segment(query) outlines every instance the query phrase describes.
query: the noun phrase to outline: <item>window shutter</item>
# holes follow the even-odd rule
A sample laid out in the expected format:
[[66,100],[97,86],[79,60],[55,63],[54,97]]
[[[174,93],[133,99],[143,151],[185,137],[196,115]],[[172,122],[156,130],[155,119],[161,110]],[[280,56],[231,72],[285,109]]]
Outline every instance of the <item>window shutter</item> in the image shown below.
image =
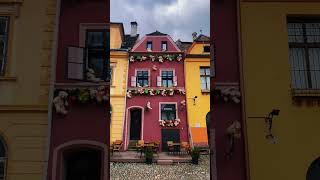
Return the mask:
[[136,87],[136,76],[131,76],[131,87]]
[[67,50],[67,77],[68,79],[72,79],[83,80],[84,78],[84,48],[76,47],[68,47]]
[[160,87],[162,86],[162,81],[161,76],[157,76],[157,86]]
[[174,76],[173,79],[173,86],[177,86],[177,76]]

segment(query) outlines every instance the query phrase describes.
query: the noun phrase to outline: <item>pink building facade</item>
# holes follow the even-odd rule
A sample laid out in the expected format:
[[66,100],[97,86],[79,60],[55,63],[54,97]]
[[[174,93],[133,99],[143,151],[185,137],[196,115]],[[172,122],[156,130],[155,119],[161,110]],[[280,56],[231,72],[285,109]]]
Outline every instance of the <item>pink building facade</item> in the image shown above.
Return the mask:
[[107,111],[109,103],[108,99],[109,89],[109,83],[106,75],[108,71],[107,67],[108,63],[108,44],[109,32],[105,16],[107,9],[105,1],[101,0],[88,0],[76,1],[66,0],[61,2],[59,18],[59,25],[57,35],[56,57],[56,73],[54,84],[54,91],[50,135],[50,144],[47,177],[48,180],[79,179],[101,180],[109,178],[108,150],[109,138],[109,119],[110,113]]
[[167,141],[180,142],[184,141],[189,143],[186,107],[186,101],[184,83],[184,55],[176,45],[170,36],[157,31],[147,35],[137,42],[130,53],[127,90],[126,115],[123,131],[125,149],[133,145],[139,140],[144,140],[144,142],[160,142],[160,151],[167,151]]

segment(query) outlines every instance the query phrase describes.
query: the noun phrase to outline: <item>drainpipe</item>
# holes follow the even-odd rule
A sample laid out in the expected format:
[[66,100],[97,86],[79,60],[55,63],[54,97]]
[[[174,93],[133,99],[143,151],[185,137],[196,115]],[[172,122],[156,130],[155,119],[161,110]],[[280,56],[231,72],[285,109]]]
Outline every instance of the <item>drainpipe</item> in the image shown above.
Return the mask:
[[45,171],[43,175],[43,179],[48,179],[47,175],[48,173],[48,168],[50,153],[51,136],[52,124],[52,114],[54,90],[54,86],[56,75],[56,68],[57,54],[57,50],[59,27],[59,21],[61,6],[61,0],[56,0],[56,9],[55,26],[53,36],[52,50],[51,61],[51,77],[49,85],[49,89],[48,106],[48,134],[46,154],[45,161],[47,162],[44,169]]
[[239,58],[238,64],[240,76],[239,80],[240,80],[241,103],[242,121],[242,132],[244,136],[243,139],[244,137],[245,156],[246,172],[245,172],[247,180],[250,180],[250,168],[248,146],[247,126],[246,123],[246,116],[245,97],[244,79],[243,70],[243,65],[242,46],[242,41],[241,34],[242,36],[241,29],[241,4],[240,0],[237,0],[237,22],[238,42],[238,60]]
[[[129,60],[129,52],[127,49],[128,58],[126,59],[128,63],[127,70],[125,78],[126,78],[125,83],[125,89],[124,94],[125,92],[124,101],[124,109],[125,107],[123,114],[122,131],[121,129],[122,139],[123,141],[125,146],[124,147],[125,150],[127,146],[126,145],[126,133],[124,133],[124,131],[126,119],[127,105],[126,107],[127,99],[126,94],[128,86],[127,87],[128,81],[129,74],[128,76],[130,63]],[[143,129],[142,130],[143,132]]]

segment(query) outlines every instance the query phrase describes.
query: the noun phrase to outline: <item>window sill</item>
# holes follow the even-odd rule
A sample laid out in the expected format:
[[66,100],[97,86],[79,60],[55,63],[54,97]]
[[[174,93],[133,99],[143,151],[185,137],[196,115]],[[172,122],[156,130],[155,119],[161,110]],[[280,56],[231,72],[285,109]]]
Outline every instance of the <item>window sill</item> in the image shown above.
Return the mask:
[[210,93],[210,90],[201,90],[201,93]]
[[0,77],[0,81],[4,81],[15,82],[17,81],[17,78],[15,77]]
[[320,97],[320,89],[292,89],[292,96],[295,97]]

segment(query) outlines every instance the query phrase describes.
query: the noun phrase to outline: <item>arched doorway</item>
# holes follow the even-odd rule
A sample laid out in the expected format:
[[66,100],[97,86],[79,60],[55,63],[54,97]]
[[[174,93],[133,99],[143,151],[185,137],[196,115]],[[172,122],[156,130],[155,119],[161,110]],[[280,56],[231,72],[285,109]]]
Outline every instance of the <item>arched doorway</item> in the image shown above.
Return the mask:
[[320,178],[320,158],[319,158],[314,161],[312,163],[309,168],[307,172],[307,175],[306,180],[319,180]]
[[138,108],[134,108],[130,109],[130,116],[129,133],[129,141],[134,141],[139,140],[141,139],[141,135],[142,117],[142,109]]
[[64,180],[101,180],[102,178],[102,153],[100,150],[91,148],[80,148],[82,149],[78,149],[66,150],[63,154],[63,160]]

